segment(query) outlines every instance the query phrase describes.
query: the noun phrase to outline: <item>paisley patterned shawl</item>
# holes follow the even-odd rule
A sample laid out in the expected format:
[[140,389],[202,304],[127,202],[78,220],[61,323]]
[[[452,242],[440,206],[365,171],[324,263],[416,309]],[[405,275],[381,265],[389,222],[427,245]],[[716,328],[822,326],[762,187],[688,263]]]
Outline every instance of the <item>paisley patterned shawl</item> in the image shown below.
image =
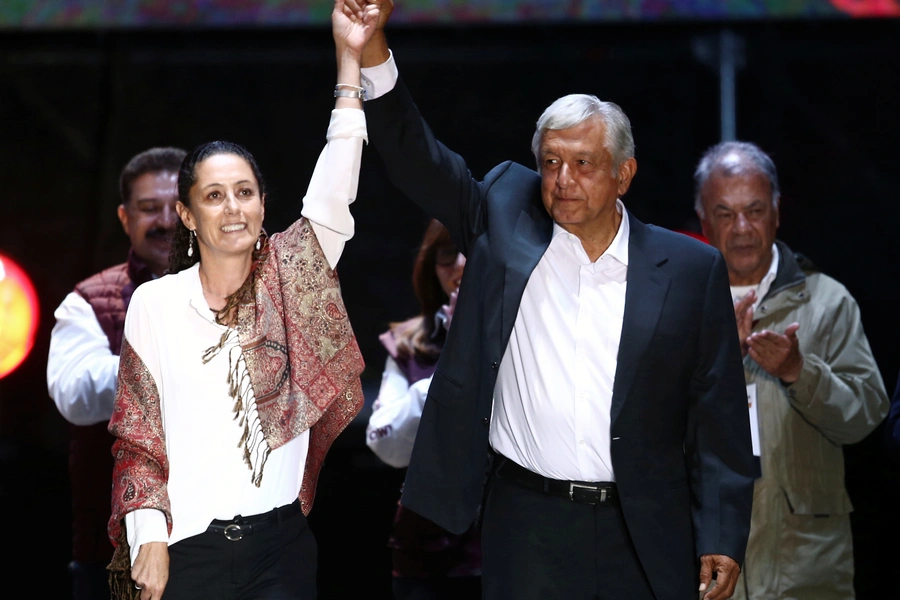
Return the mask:
[[114,458],[112,512],[108,528],[110,539],[116,549],[109,568],[112,598],[130,598],[135,596],[130,580],[130,557],[124,524],[124,515],[139,508],[154,508],[162,511],[166,516],[169,534],[172,528],[170,504],[166,486],[169,469],[165,448],[165,439],[160,408],[160,396],[152,375],[128,341],[124,339],[122,344],[115,405],[108,429],[117,439],[112,448]]
[[[284,232],[270,237],[268,257],[258,270],[253,302],[239,306],[238,333],[249,382],[253,389],[262,430],[269,449],[274,449],[310,429],[309,448],[300,495],[303,512],[308,515],[314,499],[317,480],[325,455],[333,442],[363,407],[363,395],[359,377],[365,366],[341,296],[337,273],[330,268],[309,222],[303,217]],[[143,507],[163,510],[171,533],[171,513],[166,487],[168,468],[158,392],[153,377],[126,339],[123,344],[116,402],[109,429],[118,439],[114,446],[113,508],[108,531],[116,551],[110,571],[129,571],[130,562],[123,520],[126,513]],[[243,386],[238,381],[232,388],[240,396]]]
[[242,305],[239,310],[239,338],[255,397],[263,433],[270,449],[275,449],[310,428],[310,445],[300,497],[304,513],[308,514],[314,498],[317,478],[326,453],[334,440],[362,408],[363,398],[359,377],[365,366],[343,302],[336,272],[330,268],[309,221],[302,217],[283,233],[275,234],[269,239],[269,257],[258,271],[254,304]]

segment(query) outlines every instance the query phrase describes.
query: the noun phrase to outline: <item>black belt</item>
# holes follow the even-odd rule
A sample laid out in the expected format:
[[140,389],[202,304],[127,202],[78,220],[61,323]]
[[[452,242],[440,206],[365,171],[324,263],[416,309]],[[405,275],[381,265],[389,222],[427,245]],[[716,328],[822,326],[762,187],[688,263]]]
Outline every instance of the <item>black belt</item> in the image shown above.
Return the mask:
[[619,501],[616,484],[612,482],[592,482],[566,481],[547,478],[531,471],[500,455],[495,455],[500,464],[495,469],[495,474],[502,479],[516,483],[524,487],[545,493],[549,495],[568,499],[574,502],[596,505],[618,505]]
[[208,527],[207,532],[221,533],[228,539],[232,541],[239,541],[246,535],[262,531],[277,525],[282,521],[294,516],[301,511],[299,499],[290,504],[282,506],[265,513],[244,517],[239,515],[230,520],[213,520]]

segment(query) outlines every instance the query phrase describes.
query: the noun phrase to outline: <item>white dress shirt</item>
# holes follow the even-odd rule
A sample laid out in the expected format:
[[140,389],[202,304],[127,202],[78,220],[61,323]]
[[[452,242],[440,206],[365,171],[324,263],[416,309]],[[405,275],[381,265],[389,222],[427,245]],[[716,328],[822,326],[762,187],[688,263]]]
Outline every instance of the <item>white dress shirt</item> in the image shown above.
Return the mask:
[[[229,364],[232,360],[246,369],[236,334],[229,336],[226,346],[204,365],[202,360],[205,350],[216,345],[227,328],[218,324],[204,297],[197,264],[188,269],[139,286],[131,300],[125,321],[125,336],[149,370],[160,394],[163,425],[170,471],[167,488],[172,510],[173,530],[169,536],[163,512],[153,509],[136,510],[125,515],[132,565],[143,543],[166,540],[170,544],[205,531],[211,520],[263,513],[298,499],[310,440],[308,431],[269,453],[260,487],[251,482],[251,471],[243,460],[242,427],[234,417],[228,381]],[[327,133],[328,142],[317,163],[301,211],[310,221],[331,268],[335,268],[346,240],[353,236],[354,224],[348,208],[356,197],[361,151],[366,135],[364,112],[358,109],[335,109]],[[245,401],[251,404],[251,423],[257,410],[251,388]]]
[[630,225],[623,204],[617,200],[617,208],[622,217],[618,231],[608,249],[594,262],[590,261],[579,239],[554,223],[551,243],[533,271],[525,288],[509,342],[499,368],[495,390],[489,442],[497,452],[532,471],[554,479],[586,481],[615,481],[610,452],[610,410],[625,303]]

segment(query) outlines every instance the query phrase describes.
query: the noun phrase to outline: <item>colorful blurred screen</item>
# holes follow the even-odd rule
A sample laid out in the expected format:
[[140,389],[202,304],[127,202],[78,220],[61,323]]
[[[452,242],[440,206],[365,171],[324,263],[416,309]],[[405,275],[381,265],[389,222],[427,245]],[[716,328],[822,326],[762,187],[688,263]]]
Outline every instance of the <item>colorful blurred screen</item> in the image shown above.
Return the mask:
[[[553,0],[396,0],[392,23],[410,25],[483,23],[504,24],[528,24],[642,21],[840,18],[900,17],[900,0]],[[162,27],[221,27],[322,26],[328,24],[332,5],[329,0],[0,0],[0,28],[29,29],[149,28]]]

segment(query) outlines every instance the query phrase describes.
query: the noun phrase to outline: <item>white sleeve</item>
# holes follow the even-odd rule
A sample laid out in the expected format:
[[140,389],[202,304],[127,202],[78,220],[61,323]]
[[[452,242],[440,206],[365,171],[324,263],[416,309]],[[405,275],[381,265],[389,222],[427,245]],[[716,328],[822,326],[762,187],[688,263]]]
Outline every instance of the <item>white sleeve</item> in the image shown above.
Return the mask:
[[130,559],[133,567],[141,545],[150,542],[168,542],[169,538],[165,514],[159,510],[151,508],[134,510],[125,515],[126,534],[130,549]]
[[345,243],[354,235],[354,221],[348,206],[356,199],[363,142],[368,140],[364,112],[360,109],[344,108],[333,110],[327,134],[327,143],[319,157],[304,200],[301,214],[309,220],[327,260],[332,269],[336,267]]
[[366,429],[366,444],[384,463],[397,468],[402,468],[408,466],[418,426],[432,377],[420,380],[410,386],[394,360],[389,357],[386,363],[378,396],[373,405],[373,410]]
[[390,50],[390,55],[387,61],[378,66],[363,68],[361,70],[361,85],[366,89],[366,100],[370,100],[375,99],[386,94],[392,90],[396,84],[399,74],[393,54]]
[[[159,356],[159,345],[153,325],[153,315],[142,288],[138,287],[133,295],[127,311],[124,327],[124,337],[138,355],[160,391],[159,383],[161,379],[161,368]],[[125,515],[126,533],[130,548],[130,554],[132,566],[138,554],[141,544],[158,541],[169,542],[168,530],[165,514],[160,510],[148,508],[134,510]],[[160,396],[160,408],[163,425],[165,428],[165,400]]]
[[102,329],[90,304],[79,294],[72,292],[67,296],[54,313],[56,322],[52,331],[47,366],[47,381],[49,393],[63,417],[74,425],[89,425],[110,421],[115,396],[119,357],[110,350],[108,338]]

